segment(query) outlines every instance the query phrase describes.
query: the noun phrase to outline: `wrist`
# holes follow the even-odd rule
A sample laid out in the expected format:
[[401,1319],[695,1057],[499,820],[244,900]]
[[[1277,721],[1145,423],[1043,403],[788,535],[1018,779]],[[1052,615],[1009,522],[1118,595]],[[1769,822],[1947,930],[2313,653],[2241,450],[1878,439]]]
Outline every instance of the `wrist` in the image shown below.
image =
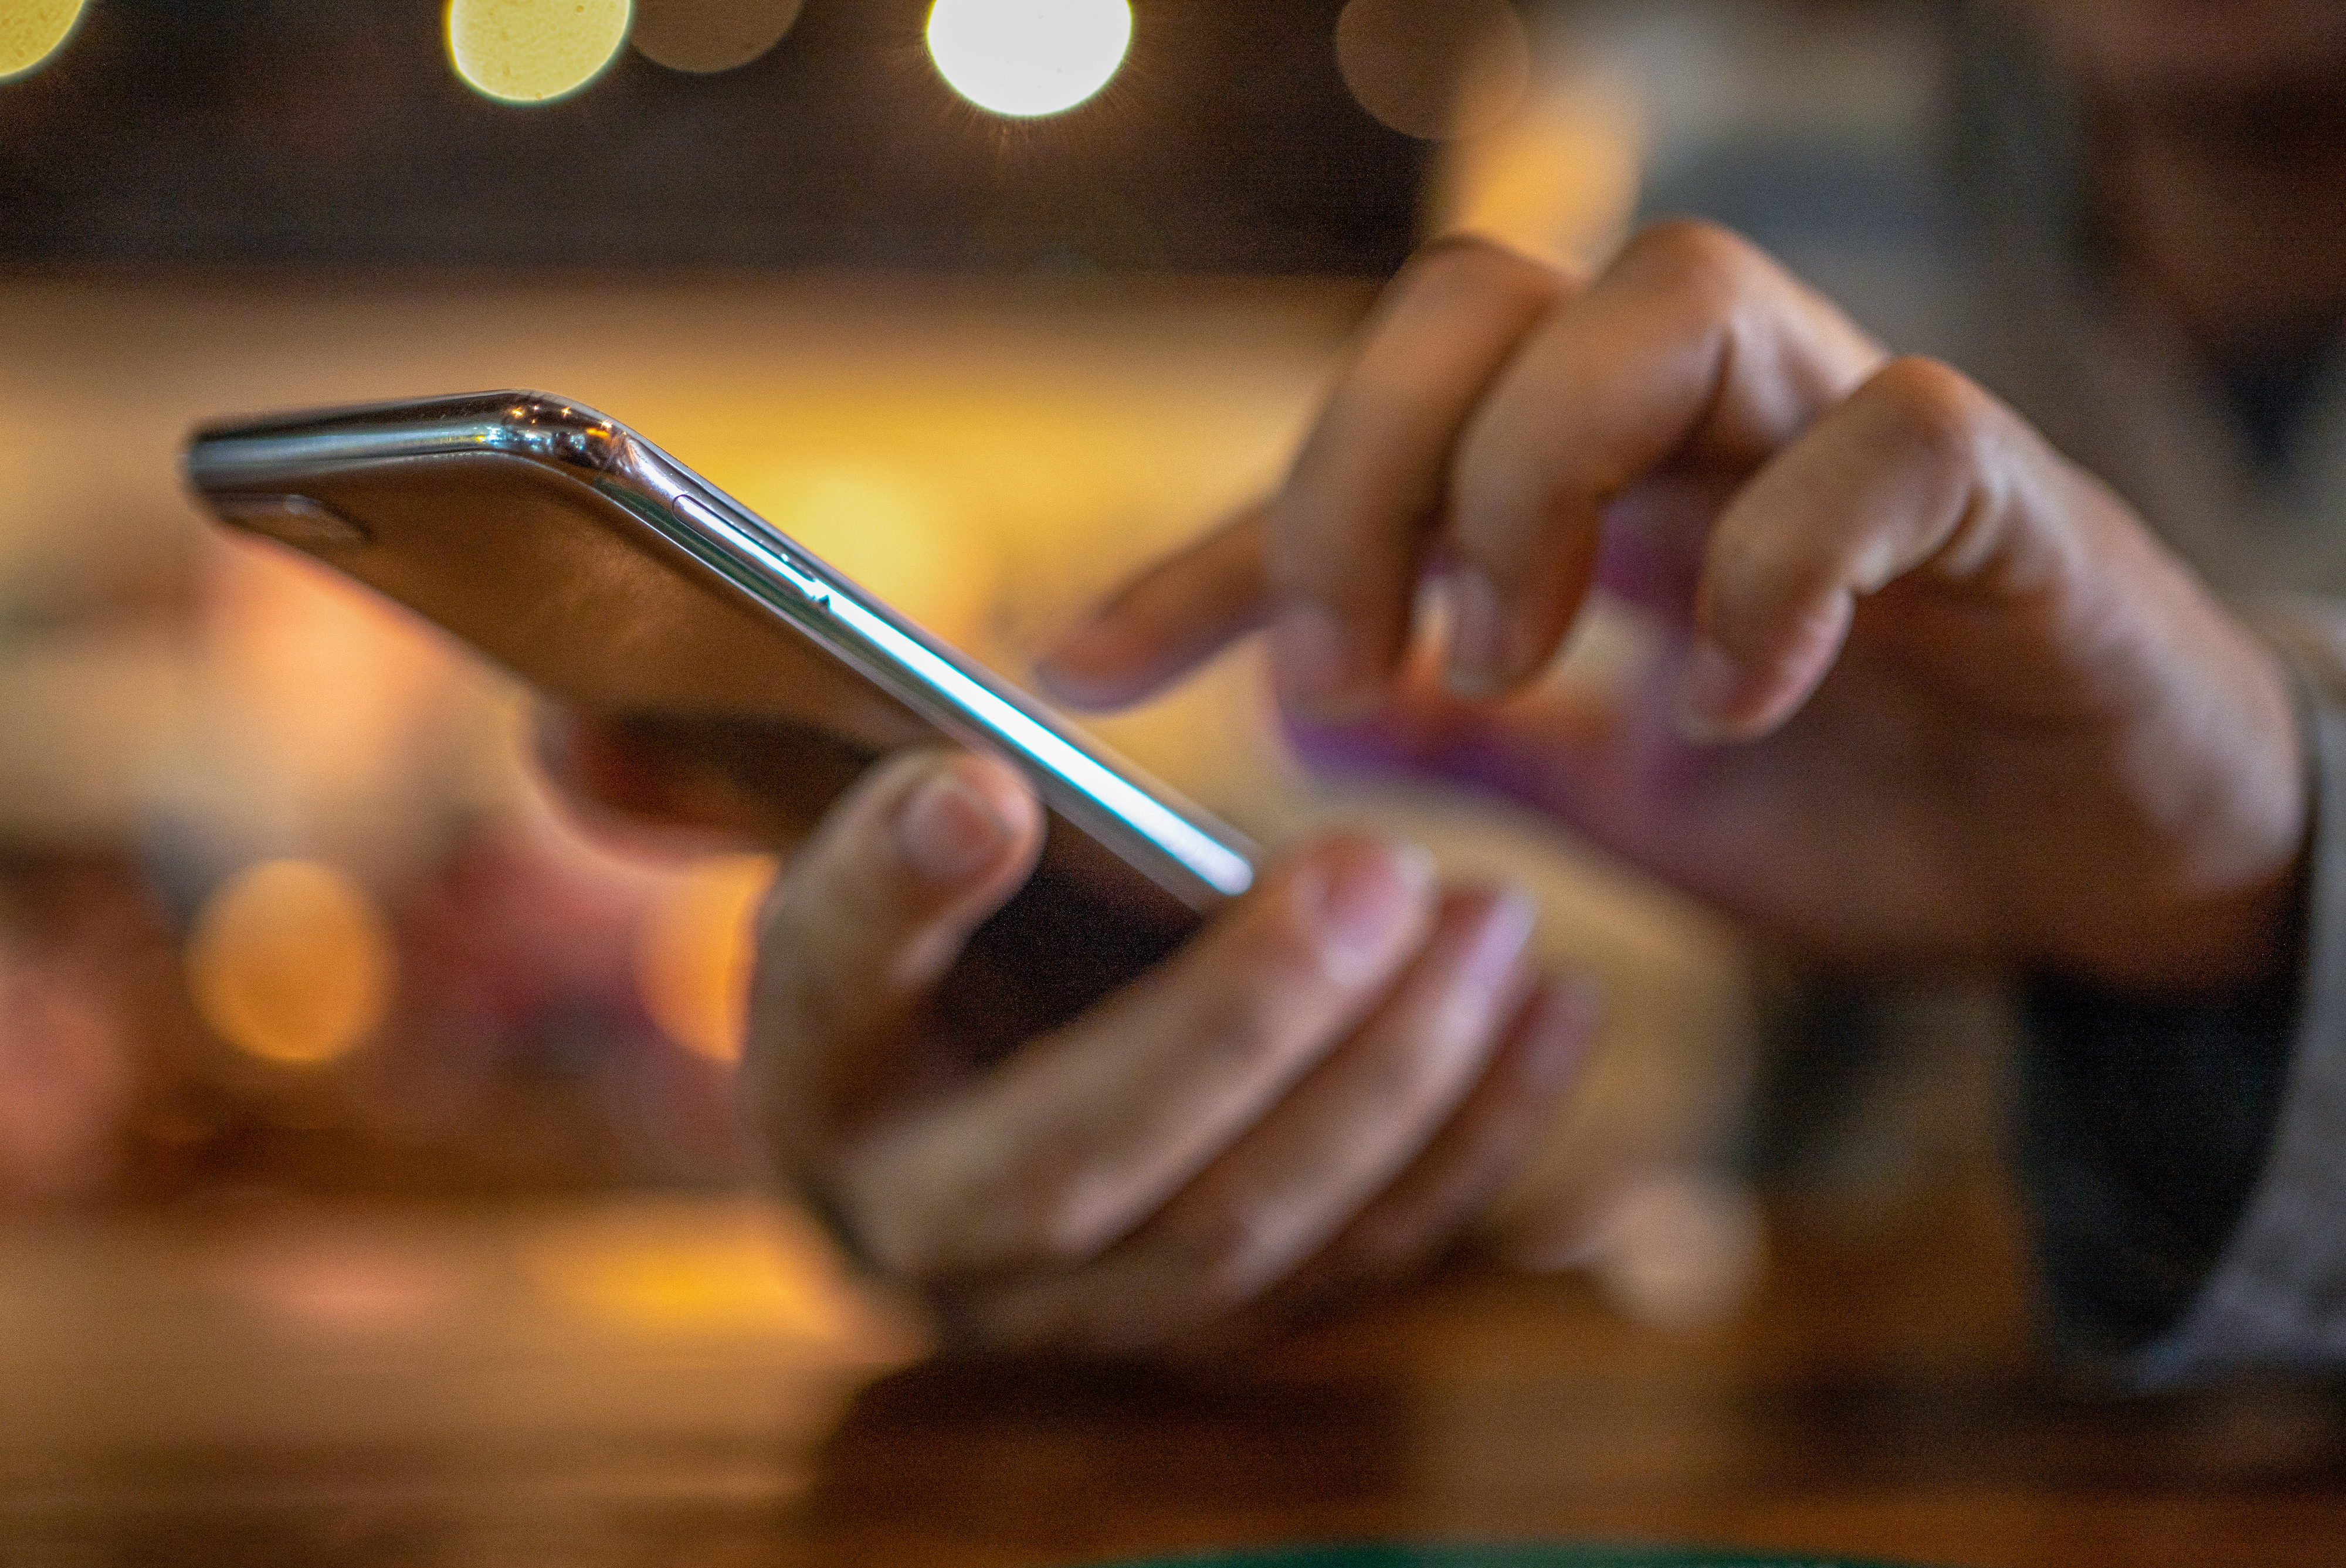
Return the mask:
[[[2249,992],[2291,982],[2300,965],[2314,830],[2313,693],[2294,665],[2277,648],[2240,629],[2234,678],[2201,699],[2185,725],[2140,746],[2143,810],[2139,851],[2121,857],[2132,869],[2101,888],[2080,888],[2086,916],[2067,922],[2070,940],[2045,943],[2036,969],[2145,996]],[[2178,762],[2195,756],[2203,760],[2196,771]]]

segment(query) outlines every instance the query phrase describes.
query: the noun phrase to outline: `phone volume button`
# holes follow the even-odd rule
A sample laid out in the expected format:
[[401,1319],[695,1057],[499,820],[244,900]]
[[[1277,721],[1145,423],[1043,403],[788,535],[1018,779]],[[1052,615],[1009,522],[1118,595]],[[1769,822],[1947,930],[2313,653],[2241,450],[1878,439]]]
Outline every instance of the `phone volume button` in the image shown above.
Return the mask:
[[828,587],[805,571],[785,553],[751,537],[743,528],[720,515],[714,508],[688,494],[678,494],[670,504],[675,513],[706,536],[719,541],[737,552],[743,551],[770,565],[791,589],[823,612],[831,608]]

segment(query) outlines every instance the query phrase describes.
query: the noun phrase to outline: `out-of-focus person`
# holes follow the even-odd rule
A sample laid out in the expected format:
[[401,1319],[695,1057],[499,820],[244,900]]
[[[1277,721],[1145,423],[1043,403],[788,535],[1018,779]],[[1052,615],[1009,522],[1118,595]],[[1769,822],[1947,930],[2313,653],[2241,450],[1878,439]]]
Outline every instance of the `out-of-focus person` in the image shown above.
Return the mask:
[[[2081,465],[2113,485],[2169,546],[2291,654],[2315,686],[2335,687],[2340,668],[2327,628],[2346,581],[2346,15],[2323,4],[2169,5],[2152,0],[1986,0],[1951,12],[1946,161],[1952,179],[1882,225],[1881,167],[1819,168],[1725,155],[1688,184],[1688,197],[1712,197],[1816,276],[1847,281],[1866,306],[1861,319],[1894,345],[1919,342],[1974,374]],[[2303,1290],[2273,1284],[2333,1268],[2295,1236],[2309,1151],[2329,1135],[2305,1120],[2321,1069],[2309,1048],[2331,1024],[2309,1010],[2293,1038],[2283,1025],[2319,994],[2282,986],[2239,1008],[2126,1003],[2041,976],[2009,992],[2023,1080],[2022,1156],[2035,1174],[2055,1322],[2074,1349],[2142,1373],[2303,1346],[2312,1329],[2271,1317]],[[1797,1161],[1821,1143],[1866,1141],[1862,1125],[1949,1072],[1949,1024],[1972,1033],[2008,999],[1971,984],[1885,985],[1880,976],[1810,974],[1777,1009],[1760,1113],[1768,1154]],[[1777,186],[1797,186],[1807,199],[1769,202]],[[1850,194],[1840,204],[1814,199],[1826,184]]]
[[[2311,1],[2227,7],[2218,46],[2201,47],[2208,8],[2113,0],[2092,7],[1980,8],[1967,17],[1976,366],[2044,434],[1955,371],[1896,360],[1752,249],[1712,229],[1663,229],[1593,282],[1488,251],[1437,250],[1398,284],[1280,496],[1124,596],[1058,659],[1059,684],[1095,700],[1128,697],[1270,620],[1284,691],[1323,759],[1455,779],[1522,799],[1844,969],[1962,962],[2031,976],[2030,1160],[2050,1282],[2073,1343],[2157,1378],[2240,1359],[2320,1359],[2338,1353],[2341,1053],[2338,851],[2346,667],[2320,602],[2274,616],[2218,601],[2339,589],[2322,565],[2340,516],[2334,334],[2345,303],[2345,20]],[[1343,965],[1279,974],[1280,941],[1333,931],[1289,874],[1160,975],[998,1064],[959,1058],[926,1008],[962,941],[1017,886],[1033,851],[1032,809],[1011,777],[981,762],[927,759],[867,781],[826,824],[774,905],[752,1042],[752,1086],[779,1164],[876,1268],[927,1290],[983,1343],[1147,1343],[1436,1248],[1525,1145],[1475,1130],[1505,1120],[1509,1053],[1490,1045],[1434,1099],[1378,1082],[1321,1095],[1362,1054],[1345,1028],[1429,948],[1423,890],[1395,893],[1386,950],[1311,1026],[1246,1032],[1279,1051],[1151,1050],[1192,1023],[1185,994],[1330,999]],[[1614,710],[1514,696],[1553,649],[1590,577],[1707,635]],[[1392,679],[1427,561],[1452,573],[1454,684]],[[1427,1205],[1417,1190],[1459,1141],[1482,1147],[1475,1180]],[[1476,551],[1509,563],[1478,592],[1454,576]]]

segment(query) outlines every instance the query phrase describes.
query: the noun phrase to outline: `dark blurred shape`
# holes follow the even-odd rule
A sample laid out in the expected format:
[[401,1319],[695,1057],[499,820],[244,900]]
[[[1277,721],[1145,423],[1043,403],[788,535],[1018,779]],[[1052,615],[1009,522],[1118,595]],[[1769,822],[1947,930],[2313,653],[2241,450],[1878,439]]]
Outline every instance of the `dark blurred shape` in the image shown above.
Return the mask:
[[1415,138],[1445,139],[1473,136],[1496,127],[1517,107],[1531,77],[1531,47],[1524,22],[1507,0],[1351,0],[1340,16],[1336,39],[1339,66],[1346,85],[1361,106],[1386,126]]
[[691,73],[714,73],[736,69],[751,62],[773,47],[798,20],[804,0],[637,0],[629,39],[638,52],[668,69]]
[[833,0],[811,6],[779,46],[738,70],[682,76],[629,51],[584,93],[546,107],[501,107],[469,92],[448,67],[437,5],[94,0],[71,47],[37,76],[0,89],[0,262],[698,265],[972,271],[1081,270],[1381,273],[1399,264],[1411,242],[1422,151],[1355,107],[1335,66],[1336,0],[1162,0],[1140,8],[1129,60],[1110,92],[1055,120],[1006,127],[961,105],[934,76],[922,46],[922,0]]

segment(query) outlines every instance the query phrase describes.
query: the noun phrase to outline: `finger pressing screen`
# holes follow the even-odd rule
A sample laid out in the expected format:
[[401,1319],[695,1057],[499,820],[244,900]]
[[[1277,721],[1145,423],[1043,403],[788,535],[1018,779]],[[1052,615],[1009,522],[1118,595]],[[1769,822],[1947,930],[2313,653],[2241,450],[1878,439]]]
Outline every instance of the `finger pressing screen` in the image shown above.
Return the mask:
[[1149,568],[1113,594],[1038,665],[1037,672],[1053,694],[1080,708],[1107,709],[1139,700],[1262,623],[1271,610],[1266,553],[1268,504],[1249,508],[1236,518]]
[[1273,504],[1267,557],[1279,608],[1271,651],[1282,696],[1310,710],[1331,713],[1355,709],[1371,701],[1404,654],[1426,548],[1443,523],[1453,450],[1480,401],[1527,333],[1573,287],[1555,270],[1481,241],[1460,239],[1431,247],[1396,280]]

